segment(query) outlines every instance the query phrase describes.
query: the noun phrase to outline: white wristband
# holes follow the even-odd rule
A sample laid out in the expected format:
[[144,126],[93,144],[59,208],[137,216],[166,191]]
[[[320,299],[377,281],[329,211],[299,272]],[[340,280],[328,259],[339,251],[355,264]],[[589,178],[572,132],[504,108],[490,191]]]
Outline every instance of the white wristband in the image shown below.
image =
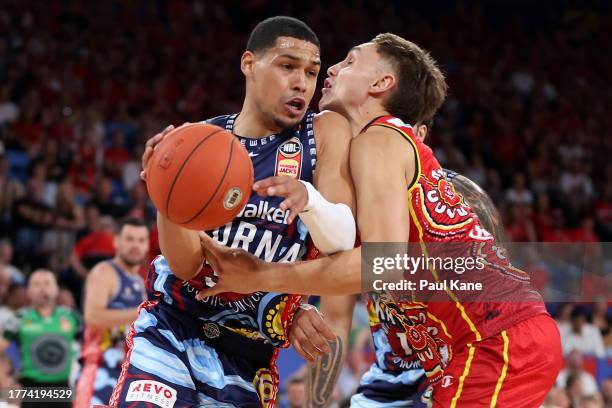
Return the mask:
[[304,210],[299,214],[300,218],[307,227],[315,246],[324,254],[329,254],[341,251],[352,249],[354,245],[356,234],[356,229],[354,217],[350,209],[346,204],[340,203],[335,204],[328,201],[319,193],[311,183],[301,180],[308,192],[308,201]]

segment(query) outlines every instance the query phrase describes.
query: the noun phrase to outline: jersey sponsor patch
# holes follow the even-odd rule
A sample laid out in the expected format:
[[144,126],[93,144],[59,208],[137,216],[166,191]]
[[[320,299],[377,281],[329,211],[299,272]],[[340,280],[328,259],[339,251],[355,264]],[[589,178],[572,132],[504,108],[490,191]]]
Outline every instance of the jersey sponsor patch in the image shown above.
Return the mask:
[[127,392],[126,401],[131,401],[148,402],[163,408],[173,408],[177,399],[177,391],[173,388],[160,382],[149,380],[139,380],[131,383]]
[[302,157],[303,149],[302,144],[299,138],[294,137],[280,144],[277,150],[275,172],[275,176],[286,175],[295,178],[300,178],[302,163]]

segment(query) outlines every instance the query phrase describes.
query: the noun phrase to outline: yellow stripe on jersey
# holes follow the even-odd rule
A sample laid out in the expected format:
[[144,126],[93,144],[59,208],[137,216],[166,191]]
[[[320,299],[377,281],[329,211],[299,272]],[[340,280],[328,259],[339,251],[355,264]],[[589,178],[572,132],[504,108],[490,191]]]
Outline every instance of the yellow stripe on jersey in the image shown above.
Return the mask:
[[442,320],[436,317],[436,316],[429,312],[427,312],[427,316],[432,320],[439,324],[440,324],[441,327],[446,336],[450,339],[452,339],[452,335],[449,332],[446,326]]
[[[468,325],[471,331],[474,333],[476,341],[480,341],[482,337],[480,333],[476,327],[467,314],[464,307],[458,299],[450,289],[445,290],[451,299],[455,302],[455,306],[459,309],[461,315],[464,320]],[[422,227],[420,224],[412,206],[410,205],[412,201],[411,192],[409,192],[409,200],[408,204],[410,213],[413,220],[413,222],[417,229],[419,234],[419,240],[422,251],[426,258],[429,257],[427,249],[423,240],[423,232]],[[430,265],[429,269],[437,282],[441,281],[440,280],[438,274],[434,267]]]
[[475,354],[475,347],[472,346],[472,344],[467,344],[468,350],[469,348],[468,356],[464,370],[460,378],[458,387],[456,393],[451,402],[450,408],[456,408],[457,402],[462,392],[463,388],[464,382],[469,373],[474,354]]
[[506,376],[509,363],[509,357],[508,353],[509,345],[509,339],[506,330],[500,332],[504,341],[503,354],[504,364],[499,378],[491,401],[490,408],[494,408],[496,406],[499,393],[502,387],[503,382]]

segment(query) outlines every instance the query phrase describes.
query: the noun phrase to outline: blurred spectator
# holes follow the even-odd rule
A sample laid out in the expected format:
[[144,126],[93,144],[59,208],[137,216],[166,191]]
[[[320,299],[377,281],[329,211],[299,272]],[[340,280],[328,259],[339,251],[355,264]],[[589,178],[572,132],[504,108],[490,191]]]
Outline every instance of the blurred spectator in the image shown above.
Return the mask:
[[[15,330],[5,331],[4,335],[10,340],[16,341],[19,347],[21,363],[20,384],[26,387],[68,387],[68,380],[75,356],[73,349],[73,343],[80,329],[79,319],[75,313],[57,305],[58,289],[56,278],[51,271],[39,269],[33,272],[29,278],[28,287],[28,295],[32,303],[32,307],[21,311],[18,316],[20,326]],[[23,403],[21,407],[39,406],[35,403]],[[71,406],[68,402],[57,406]]]
[[13,258],[13,248],[11,242],[7,239],[0,239],[0,265],[7,269],[10,273],[12,283],[21,284],[25,284],[25,278],[22,272],[16,267],[12,264]]
[[593,395],[597,393],[597,384],[594,377],[583,369],[583,360],[582,353],[577,350],[572,350],[566,358],[566,368],[559,373],[556,383],[557,387],[564,387],[567,383],[568,378],[571,374],[577,376],[580,380],[582,395]]
[[14,203],[13,216],[13,224],[16,229],[15,240],[15,249],[16,255],[20,263],[32,266],[43,256],[40,243],[43,242],[44,232],[52,226],[52,215],[51,210],[47,204],[45,204],[42,198],[42,191],[43,185],[41,181],[37,179],[32,179],[28,181],[28,188],[27,195]]
[[64,181],[59,186],[52,212],[53,216],[53,229],[49,231],[46,235],[44,244],[54,263],[55,268],[59,270],[66,268],[69,264],[69,258],[75,243],[76,232],[84,227],[84,217],[82,208],[76,204],[75,199],[74,190],[71,183]]
[[571,237],[569,233],[565,228],[565,218],[561,209],[555,208],[552,212],[552,222],[551,227],[549,231],[544,233],[543,237],[543,241],[548,242],[564,243],[571,242]]
[[536,231],[533,223],[530,218],[530,206],[523,204],[512,204],[509,209],[509,219],[506,225],[506,233],[510,239],[511,242],[536,242],[537,238]]
[[565,387],[571,403],[571,407],[577,407],[582,399],[585,395],[583,388],[581,376],[578,374],[571,374],[567,376],[566,381]]
[[591,324],[587,323],[586,313],[580,308],[576,308],[572,311],[570,323],[559,323],[559,329],[561,337],[563,354],[567,355],[574,350],[581,352],[583,354],[591,354],[600,357],[604,357],[604,348],[601,334],[597,327]]
[[607,378],[602,381],[601,387],[603,399],[606,407],[607,408],[612,406],[612,378]]
[[306,397],[307,399],[306,391],[306,382],[303,375],[296,375],[289,379],[286,384],[286,389],[288,408],[302,408],[306,406]]
[[11,89],[9,84],[3,84],[0,88],[0,125],[14,122],[17,118],[19,114],[19,106],[11,100],[10,95],[10,91]]
[[[2,333],[6,330],[14,330],[18,323],[14,312],[11,308],[7,306],[7,302],[11,281],[11,277],[9,271],[4,267],[0,265],[0,342],[2,342]],[[0,345],[0,350],[5,348]]]
[[135,185],[141,181],[140,177],[140,173],[142,170],[141,158],[144,151],[143,144],[135,147],[130,159],[122,168],[122,179],[124,187],[127,191],[131,191]]
[[0,232],[5,233],[9,232],[11,225],[11,219],[14,203],[22,197],[24,193],[24,189],[22,184],[18,180],[10,178],[9,173],[9,161],[7,157],[3,155],[0,155]]
[[100,220],[98,228],[82,238],[77,242],[72,255],[71,265],[77,274],[83,278],[87,276],[88,271],[97,263],[105,259],[111,258],[114,254],[114,234],[115,224],[112,217],[104,216],[100,218]]
[[569,163],[568,171],[564,171],[561,176],[560,185],[561,189],[564,193],[573,197],[574,198],[579,198],[590,199],[594,193],[594,187],[591,179],[586,172],[586,165],[582,162],[577,160],[573,160]]
[[550,204],[550,200],[547,194],[542,193],[537,196],[535,204],[535,210],[533,220],[538,240],[542,240],[545,236],[551,232],[553,223],[552,210]]
[[571,402],[565,390],[565,384],[563,384],[563,387],[556,387],[552,388],[547,397],[542,408],[571,408]]
[[121,177],[123,168],[130,159],[130,154],[125,145],[125,135],[122,129],[119,128],[113,131],[111,146],[104,152],[104,165],[107,175],[116,179]]
[[595,225],[594,219],[589,216],[582,218],[580,228],[572,231],[571,235],[572,241],[576,242],[591,243],[597,243],[601,241],[594,231]]
[[28,298],[26,287],[22,284],[11,284],[8,290],[6,298],[6,304],[12,311],[16,312],[22,308],[28,306],[30,301],[29,296]]
[[[89,271],[95,264],[105,259],[112,258],[115,252],[114,241],[115,224],[113,218],[109,216],[102,216],[97,224],[93,226],[95,229],[77,241],[70,259],[71,273],[65,275],[62,279],[62,284],[66,285],[72,292],[76,298],[77,304],[81,305],[81,298],[83,282]],[[95,214],[95,209],[91,211]]]
[[525,181],[525,177],[523,173],[516,173],[514,176],[513,183],[512,187],[506,191],[506,201],[511,204],[527,205],[526,206],[533,204],[533,195],[531,191],[526,187]]
[[[6,355],[0,354],[0,389],[4,390],[11,389],[19,389],[20,385],[15,378],[15,372],[13,364],[10,358]],[[3,401],[1,396],[0,399],[0,405],[4,408],[19,408],[19,401],[11,400],[11,404],[6,400]],[[0,343],[3,340],[0,334]],[[5,392],[2,394],[6,394]]]
[[127,210],[124,202],[119,195],[113,193],[113,184],[111,179],[107,177],[103,178],[93,199],[93,203],[99,208],[101,214],[111,216],[114,218],[120,218],[126,215]]
[[580,402],[578,406],[578,408],[606,408],[603,404],[603,400],[599,394],[594,394],[596,395],[591,395],[583,397]]
[[129,210],[128,215],[130,217],[139,218],[145,220],[150,223],[155,221],[156,217],[156,210],[148,198],[146,187],[146,185],[142,182],[135,184],[130,192]]

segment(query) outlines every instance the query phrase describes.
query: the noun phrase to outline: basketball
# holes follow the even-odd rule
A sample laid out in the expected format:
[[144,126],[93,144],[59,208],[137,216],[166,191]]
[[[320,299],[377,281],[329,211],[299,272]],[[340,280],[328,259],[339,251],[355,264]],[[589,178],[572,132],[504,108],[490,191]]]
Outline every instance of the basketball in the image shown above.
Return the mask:
[[147,165],[147,187],[149,195],[157,209],[172,222],[189,229],[205,231],[215,229],[234,219],[248,201],[253,183],[253,168],[251,160],[245,148],[232,134],[217,126],[197,123],[182,126],[170,132],[156,148]]

